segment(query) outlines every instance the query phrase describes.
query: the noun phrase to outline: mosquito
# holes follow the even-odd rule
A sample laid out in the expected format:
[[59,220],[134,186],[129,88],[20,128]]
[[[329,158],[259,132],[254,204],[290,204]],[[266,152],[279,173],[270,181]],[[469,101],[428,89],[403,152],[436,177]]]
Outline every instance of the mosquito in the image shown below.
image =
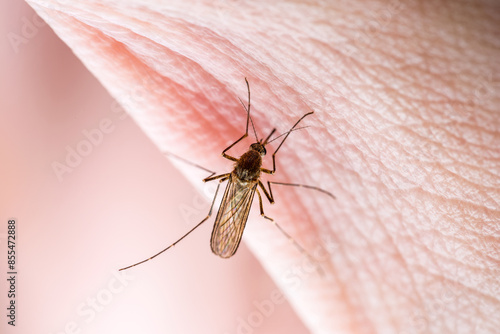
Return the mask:
[[[121,269],[120,271],[128,269],[153,259],[177,244],[211,217],[214,205],[221,183],[228,181],[215,221],[210,242],[212,252],[222,258],[230,258],[235,254],[240,244],[255,194],[257,193],[259,201],[260,215],[274,223],[277,228],[298,248],[301,253],[312,259],[308,252],[271,218],[264,214],[262,197],[259,188],[271,204],[275,203],[272,191],[271,184],[307,188],[321,192],[335,199],[334,195],[327,191],[320,188],[308,185],[267,181],[268,191],[261,180],[262,173],[273,175],[276,171],[276,163],[275,158],[277,153],[292,131],[303,129],[295,127],[306,117],[314,113],[313,111],[306,113],[294,124],[290,130],[270,141],[271,136],[275,133],[275,129],[264,139],[259,140],[252,120],[250,116],[250,87],[247,79],[245,77],[248,93],[248,102],[247,106],[240,100],[247,114],[246,127],[245,133],[237,140],[222,152],[223,157],[234,162],[234,168],[231,172],[218,175],[200,166],[172,154],[171,155],[190,164],[212,173],[202,181],[205,182],[219,180],[208,214],[205,218],[179,239],[169,246],[147,259]],[[256,142],[250,145],[249,149],[239,159],[226,153],[248,136],[250,122],[254,133]],[[265,146],[280,137],[284,137],[272,155],[272,169],[262,168],[263,157],[267,154]]]

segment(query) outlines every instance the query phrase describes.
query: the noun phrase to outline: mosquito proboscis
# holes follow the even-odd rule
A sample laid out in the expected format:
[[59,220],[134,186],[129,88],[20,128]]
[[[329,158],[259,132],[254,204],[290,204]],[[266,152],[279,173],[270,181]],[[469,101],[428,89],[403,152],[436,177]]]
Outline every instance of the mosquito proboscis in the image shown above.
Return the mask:
[[[290,130],[271,140],[271,136],[275,133],[275,129],[264,139],[259,140],[252,120],[250,116],[250,87],[247,79],[245,77],[248,93],[248,105],[246,106],[240,101],[247,113],[246,130],[244,134],[221,153],[223,157],[236,163],[232,172],[218,175],[198,165],[172,154],[168,154],[185,162],[211,173],[203,182],[219,180],[209,211],[206,217],[174,243],[147,259],[121,269],[125,270],[151,260],[177,244],[210,218],[221,182],[228,181],[215,221],[211,236],[211,249],[213,253],[223,258],[231,258],[238,249],[254,197],[257,192],[261,216],[273,222],[284,235],[304,254],[309,258],[314,260],[311,255],[271,218],[264,214],[262,197],[258,188],[260,188],[270,203],[274,204],[274,197],[272,191],[271,184],[307,188],[321,192],[335,199],[334,195],[323,189],[314,186],[299,184],[267,181],[268,191],[260,179],[262,173],[273,175],[276,171],[275,156],[291,132],[301,129],[306,127],[297,128],[298,124],[306,117],[314,113],[313,111],[306,113],[294,124]],[[249,149],[239,159],[225,153],[248,136],[249,125],[251,123],[256,142],[250,145]],[[265,146],[280,137],[284,137],[272,155],[272,169],[262,168],[262,158],[267,154]]]

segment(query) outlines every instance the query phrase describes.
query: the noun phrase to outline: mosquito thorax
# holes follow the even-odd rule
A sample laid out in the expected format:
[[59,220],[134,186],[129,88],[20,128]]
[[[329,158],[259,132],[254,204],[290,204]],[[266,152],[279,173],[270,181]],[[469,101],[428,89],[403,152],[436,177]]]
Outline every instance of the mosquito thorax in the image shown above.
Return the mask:
[[239,180],[244,181],[255,181],[259,179],[261,171],[262,161],[262,155],[260,150],[260,152],[256,150],[251,147],[248,151],[243,154],[238,160],[233,171]]

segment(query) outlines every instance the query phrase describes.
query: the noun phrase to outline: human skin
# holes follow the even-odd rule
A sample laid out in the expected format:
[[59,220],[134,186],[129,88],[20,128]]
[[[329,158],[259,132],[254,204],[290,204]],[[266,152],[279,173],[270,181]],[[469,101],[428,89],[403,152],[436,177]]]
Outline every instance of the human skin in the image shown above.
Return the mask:
[[[500,326],[500,268],[499,239],[500,163],[499,106],[500,12],[493,2],[377,2],[373,1],[288,3],[192,2],[135,6],[109,2],[97,6],[93,1],[75,2],[28,1],[35,8],[129,112],[160,149],[173,152],[218,172],[226,172],[231,166],[217,154],[244,133],[245,113],[236,97],[246,101],[245,76],[250,82],[252,93],[252,116],[261,138],[275,126],[282,134],[301,116],[313,109],[316,113],[303,121],[308,128],[292,134],[277,156],[277,174],[268,180],[318,185],[337,195],[335,201],[320,193],[299,188],[274,186],[276,206],[265,205],[265,210],[321,262],[323,276],[305,262],[300,253],[264,223],[251,222],[258,226],[248,234],[247,242],[283,290],[312,333],[494,333]],[[249,141],[233,154],[242,154]],[[271,166],[267,155],[264,166]]]

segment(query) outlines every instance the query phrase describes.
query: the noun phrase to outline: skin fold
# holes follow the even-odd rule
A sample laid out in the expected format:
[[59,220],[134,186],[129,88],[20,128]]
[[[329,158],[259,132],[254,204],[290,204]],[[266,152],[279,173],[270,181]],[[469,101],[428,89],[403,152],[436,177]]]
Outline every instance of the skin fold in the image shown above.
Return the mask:
[[[318,186],[335,194],[336,200],[312,190],[274,185],[275,206],[264,201],[265,214],[273,218],[320,262],[319,271],[268,222],[260,217],[250,218],[245,240],[281,288],[312,333],[495,333],[500,327],[500,115],[500,11],[495,2],[479,1],[390,2],[378,1],[245,2],[235,1],[186,1],[175,3],[112,2],[40,1],[28,1],[140,125],[157,146],[220,173],[228,172],[232,165],[218,154],[243,134],[246,116],[238,97],[246,104],[245,76],[250,83],[253,120],[260,140],[276,127],[279,134],[288,130],[302,115],[314,110],[300,125],[308,127],[292,133],[277,155],[277,173],[264,180],[300,183]],[[250,139],[230,153],[239,157],[255,139],[250,133]],[[269,144],[263,167],[272,167],[271,155],[278,141]]]

